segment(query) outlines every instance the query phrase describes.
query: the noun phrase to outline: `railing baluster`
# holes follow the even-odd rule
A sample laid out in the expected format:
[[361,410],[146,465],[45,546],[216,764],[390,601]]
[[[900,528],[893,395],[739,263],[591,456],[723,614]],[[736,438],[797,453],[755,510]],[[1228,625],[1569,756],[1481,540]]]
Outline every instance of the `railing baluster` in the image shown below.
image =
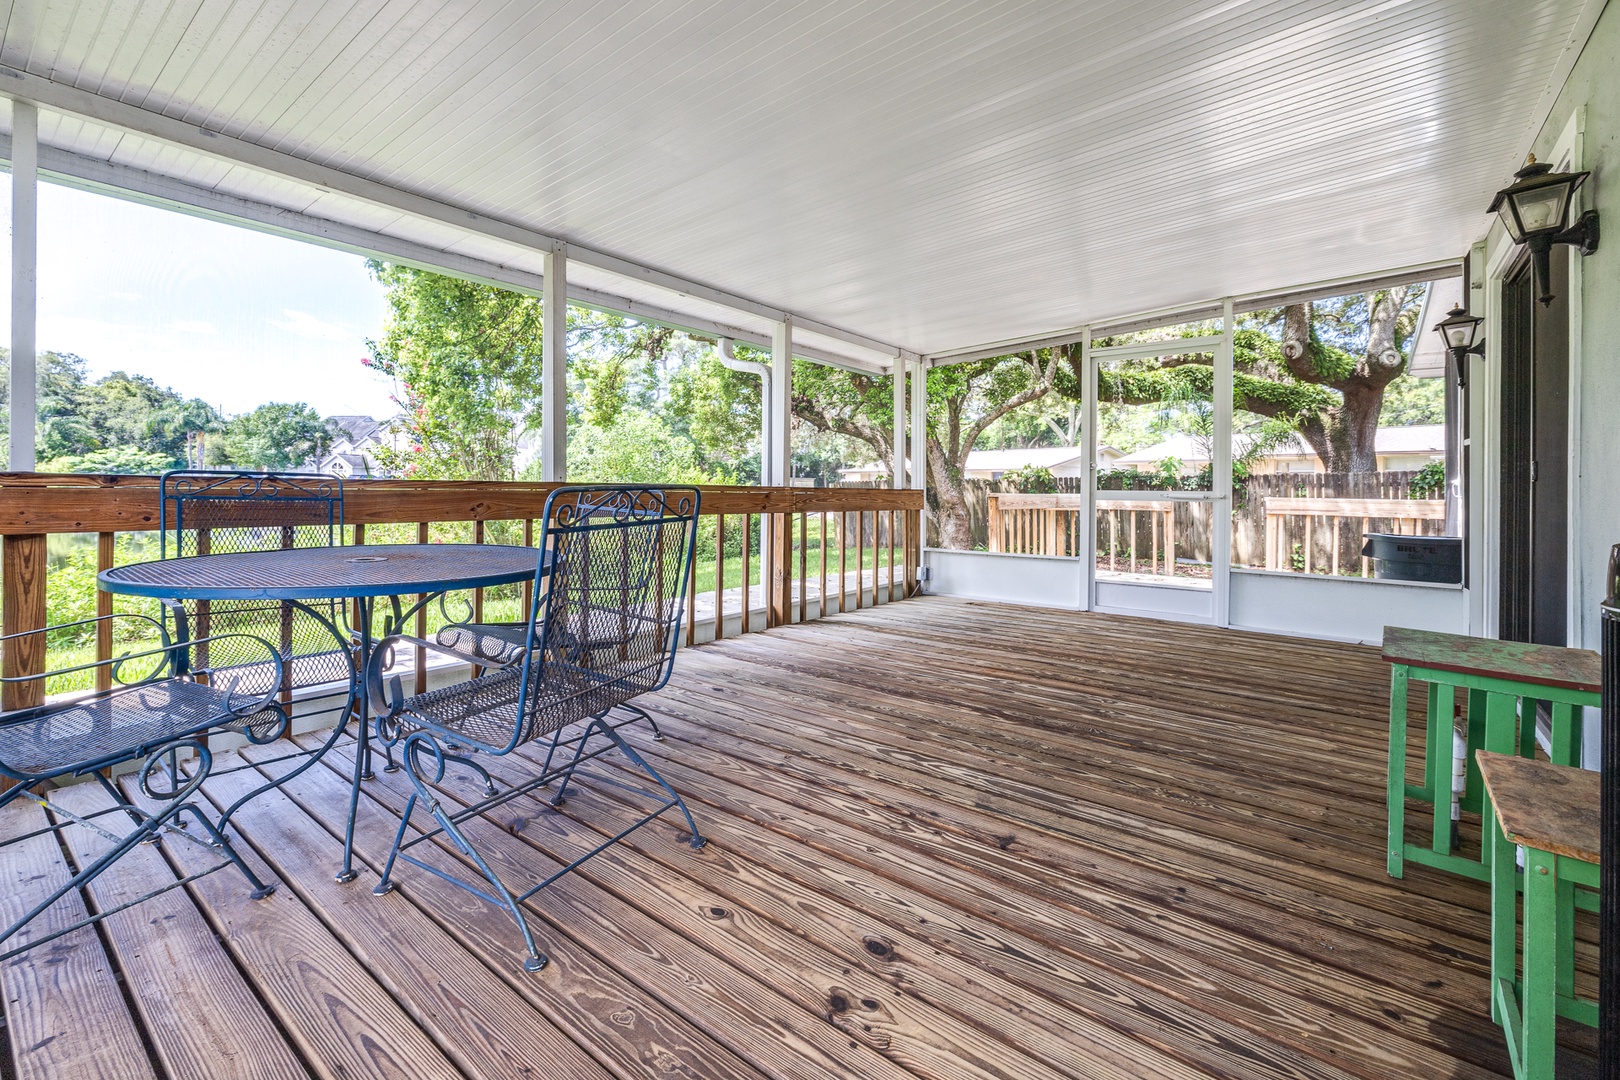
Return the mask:
[[808,551],[807,514],[801,512],[798,516],[799,527],[798,531],[799,553],[798,564],[799,584],[798,622],[805,622],[808,618],[808,578],[807,559]]
[[823,510],[818,515],[820,532],[819,555],[818,617],[824,617],[828,614],[827,585],[827,556],[828,528],[827,513]]
[[[422,646],[417,645],[413,647],[414,655],[414,693],[419,694],[424,693],[427,688],[426,653]],[[426,594],[417,594],[417,601],[422,604],[415,616],[415,635],[418,639],[425,640],[427,631],[427,616],[425,602]],[[417,542],[426,544],[429,539],[429,522],[417,522]]]
[[[113,612],[113,594],[98,588],[95,595],[96,613],[98,619],[96,639],[96,660],[103,665],[112,658],[112,625],[110,618]],[[115,548],[115,534],[111,532],[98,533],[97,566],[98,573],[112,568]],[[96,691],[108,691],[111,687],[112,673],[110,665],[96,668],[95,681]]]
[[[524,621],[528,620],[533,609],[534,593],[534,585],[533,578],[526,578],[522,587],[522,606],[520,614],[520,620]],[[530,518],[524,520],[523,539],[524,546],[534,547],[534,520]]]
[[839,510],[838,517],[839,549],[839,610],[841,614],[851,609],[848,594],[848,575],[849,547],[851,539],[850,531],[849,510]]
[[[47,547],[45,534],[6,535],[0,552],[0,634],[13,634],[46,627],[46,599]],[[10,642],[4,649],[0,671],[8,678],[42,674],[46,668],[46,635],[38,634]],[[11,710],[44,704],[44,679],[25,682],[0,685],[0,710]]]
[[[725,534],[726,516],[720,513],[716,518],[716,550],[717,554],[715,572],[714,611],[714,641],[722,640],[724,636],[724,588],[725,546]],[[746,563],[747,553],[745,548],[743,555]]]
[[690,647],[695,645],[696,599],[696,557],[691,560],[686,586],[685,613],[686,624],[685,629],[685,645]]
[[[484,620],[484,610],[485,590],[481,587],[474,590],[473,617],[473,622],[481,624]],[[474,532],[473,543],[481,545],[485,543],[486,522],[482,519],[474,521]]]
[[[745,513],[742,517],[742,602],[740,633],[745,634],[750,631],[751,554],[752,540],[752,514]],[[768,573],[766,568],[767,554],[767,545],[761,543],[761,578],[768,581]]]

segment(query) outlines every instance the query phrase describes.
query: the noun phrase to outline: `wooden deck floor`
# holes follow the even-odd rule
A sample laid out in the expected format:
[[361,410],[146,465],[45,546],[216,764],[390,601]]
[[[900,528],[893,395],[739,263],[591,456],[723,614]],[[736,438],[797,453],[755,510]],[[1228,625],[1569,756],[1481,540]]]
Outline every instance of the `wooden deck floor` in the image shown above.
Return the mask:
[[[370,894],[403,800],[404,774],[377,774],[360,815],[361,880],[334,884],[347,763],[338,754],[238,818],[253,860],[284,884],[270,900],[250,902],[240,877],[224,871],[3,966],[7,1058],[17,1077],[841,1077],[1039,1080],[1048,1077],[1494,1077],[1508,1075],[1500,1037],[1487,1016],[1485,887],[1415,867],[1401,883],[1385,877],[1382,852],[1386,673],[1374,650],[1127,619],[925,598],[685,651],[655,709],[668,741],[625,729],[689,801],[711,843],[693,853],[672,821],[645,828],[530,904],[551,965],[535,976],[519,970],[516,931],[500,912],[407,867],[393,895]],[[559,813],[516,803],[480,834],[496,860],[520,876],[546,871],[622,811],[605,786],[587,787]],[[189,865],[190,845],[171,841],[125,862],[86,899],[102,905]],[[38,845],[1,867],[11,906],[67,868],[54,845]],[[229,799],[249,778],[211,781],[211,796]],[[14,829],[42,811],[31,805],[0,824]]]

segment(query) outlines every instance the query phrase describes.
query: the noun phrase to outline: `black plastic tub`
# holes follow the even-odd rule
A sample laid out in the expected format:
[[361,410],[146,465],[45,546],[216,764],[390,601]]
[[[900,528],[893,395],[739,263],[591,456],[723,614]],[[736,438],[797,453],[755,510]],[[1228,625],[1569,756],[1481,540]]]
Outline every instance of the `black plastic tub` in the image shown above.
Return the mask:
[[1462,538],[1369,533],[1364,535],[1365,543],[1361,554],[1374,560],[1374,575],[1376,579],[1458,584],[1462,581]]

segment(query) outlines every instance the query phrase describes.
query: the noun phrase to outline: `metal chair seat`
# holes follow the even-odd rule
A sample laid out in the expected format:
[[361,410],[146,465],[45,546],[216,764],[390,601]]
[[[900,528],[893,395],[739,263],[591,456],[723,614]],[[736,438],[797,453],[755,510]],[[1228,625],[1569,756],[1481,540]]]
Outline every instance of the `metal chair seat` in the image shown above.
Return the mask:
[[50,709],[33,719],[7,720],[0,728],[0,770],[46,779],[90,771],[114,763],[146,756],[166,743],[215,728],[242,695],[189,681],[172,680],[125,688],[99,700]]
[[436,642],[447,651],[477,659],[491,666],[504,667],[516,662],[525,655],[528,632],[527,624],[456,623],[445,626],[435,635]]
[[[198,795],[214,764],[207,737],[214,732],[240,731],[257,743],[280,737],[287,730],[287,714],[274,699],[284,677],[279,651],[264,639],[246,638],[261,658],[228,675],[194,666],[197,653],[210,650],[244,656],[242,635],[218,635],[201,639],[170,636],[159,621],[136,615],[111,615],[4,636],[0,648],[15,647],[22,639],[131,619],[157,641],[143,652],[44,673],[0,679],[14,685],[100,668],[115,683],[134,670],[138,678],[79,698],[0,713],[0,775],[15,782],[0,795],[0,809],[26,797],[41,804],[46,824],[35,831],[3,838],[1,847],[79,824],[90,828],[113,844],[0,933],[1,947],[61,898],[87,885],[136,845],[172,835],[205,845],[222,858],[213,866],[0,952],[0,962],[225,866],[235,865],[249,881],[255,899],[269,895],[274,887],[262,883],[231,845],[224,832],[236,808],[280,780],[260,787],[220,814]],[[110,798],[106,808],[81,816],[51,803],[50,791],[66,776],[88,776]],[[126,795],[108,773],[113,766],[137,764],[131,779],[153,805],[151,809]],[[128,831],[118,836],[99,822],[115,823],[127,818]],[[194,833],[178,828],[188,821],[198,826]]]

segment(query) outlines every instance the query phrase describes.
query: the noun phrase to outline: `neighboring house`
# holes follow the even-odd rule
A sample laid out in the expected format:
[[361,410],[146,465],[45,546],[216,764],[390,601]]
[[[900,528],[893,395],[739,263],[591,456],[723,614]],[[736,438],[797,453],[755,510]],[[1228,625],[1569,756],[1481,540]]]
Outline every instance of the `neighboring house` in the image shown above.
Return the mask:
[[[1041,447],[970,451],[964,466],[964,478],[998,480],[1004,473],[1032,466],[1048,468],[1055,477],[1082,477],[1085,470],[1084,447]],[[888,476],[888,470],[877,463],[840,469],[841,479],[846,482],[859,482],[877,480]],[[1115,468],[1114,462],[1122,455],[1115,448],[1105,445],[1098,448],[1099,467],[1105,470]]]
[[[1381,428],[1376,432],[1375,449],[1378,471],[1415,471],[1434,461],[1445,460],[1445,425],[1413,425]],[[1182,474],[1197,472],[1208,463],[1207,453],[1190,435],[1178,434],[1164,441],[1118,458],[1112,467],[1147,472],[1155,471],[1159,463],[1168,458],[1180,460]],[[1291,442],[1269,452],[1250,465],[1252,474],[1289,473],[1312,473],[1325,471],[1320,459],[1300,437],[1294,436]]]
[[329,424],[335,429],[336,441],[319,455],[315,463],[316,470],[348,478],[389,475],[378,463],[374,452],[381,447],[396,448],[399,437],[394,430],[392,420],[382,421],[366,415],[339,415],[328,418]]

